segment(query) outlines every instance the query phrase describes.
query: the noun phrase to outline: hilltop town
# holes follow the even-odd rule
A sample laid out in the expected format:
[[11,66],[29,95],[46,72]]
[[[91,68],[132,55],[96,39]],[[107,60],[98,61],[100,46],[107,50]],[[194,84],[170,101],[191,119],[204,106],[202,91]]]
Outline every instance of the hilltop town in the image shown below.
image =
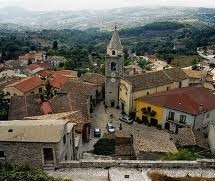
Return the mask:
[[[24,54],[20,54],[17,59],[11,59],[3,62],[0,67],[0,161],[24,165],[29,165],[51,171],[55,169],[97,167],[106,168],[114,166],[120,166],[124,163],[128,167],[135,168],[144,167],[147,159],[149,167],[158,166],[164,164],[163,168],[170,167],[188,168],[190,163],[194,164],[189,168],[198,168],[200,164],[209,169],[214,168],[215,138],[215,45],[200,47],[196,50],[201,60],[190,66],[178,67],[159,57],[155,54],[138,55],[132,52],[128,53],[129,65],[125,61],[123,43],[120,38],[117,27],[115,27],[110,41],[107,45],[104,64],[98,65],[93,56],[89,57],[93,68],[87,72],[74,69],[72,64],[64,56],[52,55],[45,51],[30,51]],[[186,49],[186,45],[181,42],[176,42],[172,48],[176,51],[182,51]],[[55,40],[52,51],[57,50],[58,44]],[[116,170],[112,170],[112,177],[120,173]],[[172,162],[163,162],[158,160],[175,160]],[[186,160],[183,162],[177,163],[177,160]],[[95,71],[95,67],[98,67],[99,71]],[[55,171],[50,173],[55,176]]]

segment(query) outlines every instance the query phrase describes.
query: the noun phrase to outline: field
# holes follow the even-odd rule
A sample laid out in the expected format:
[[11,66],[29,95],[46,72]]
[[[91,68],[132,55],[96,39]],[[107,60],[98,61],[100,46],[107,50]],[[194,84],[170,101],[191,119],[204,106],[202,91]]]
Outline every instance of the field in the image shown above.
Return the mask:
[[197,62],[201,62],[205,59],[198,55],[174,55],[174,59],[173,59],[171,64],[174,66],[181,67],[187,67],[192,65],[195,59],[196,61]]

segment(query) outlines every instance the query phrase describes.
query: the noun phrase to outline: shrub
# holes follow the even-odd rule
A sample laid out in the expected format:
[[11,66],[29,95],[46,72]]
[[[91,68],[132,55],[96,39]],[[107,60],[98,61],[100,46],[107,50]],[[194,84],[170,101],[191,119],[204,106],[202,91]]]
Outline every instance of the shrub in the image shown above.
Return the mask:
[[167,153],[165,156],[161,157],[161,160],[196,160],[196,156],[191,152],[187,150],[183,149],[175,153],[170,153],[172,152]]
[[105,156],[111,155],[115,153],[115,140],[111,139],[100,139],[94,146],[94,153],[98,155],[107,155]]
[[14,165],[7,163],[0,163],[0,180],[6,180],[10,181],[14,180],[18,181],[27,180],[31,180],[48,181],[56,181],[60,179],[56,179],[47,175],[46,173],[39,169],[35,169],[28,166],[22,166]]

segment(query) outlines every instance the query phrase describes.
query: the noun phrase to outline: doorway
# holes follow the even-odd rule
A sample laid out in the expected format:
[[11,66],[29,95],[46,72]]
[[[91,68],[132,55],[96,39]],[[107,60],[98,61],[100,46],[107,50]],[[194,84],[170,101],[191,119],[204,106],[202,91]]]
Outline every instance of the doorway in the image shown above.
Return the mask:
[[153,118],[151,118],[150,125],[156,127],[158,124],[158,120]]
[[121,103],[122,112],[123,110],[124,112],[125,107],[124,103]]
[[115,107],[115,101],[111,101],[111,107]]
[[50,163],[53,164],[54,164],[54,161],[53,148],[43,148],[44,162],[46,164]]
[[170,128],[170,123],[166,122],[165,125],[165,129],[169,130]]

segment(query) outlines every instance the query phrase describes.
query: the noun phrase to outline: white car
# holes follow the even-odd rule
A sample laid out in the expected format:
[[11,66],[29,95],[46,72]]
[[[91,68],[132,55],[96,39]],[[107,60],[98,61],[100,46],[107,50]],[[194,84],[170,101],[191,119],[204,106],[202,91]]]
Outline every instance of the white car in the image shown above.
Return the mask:
[[115,131],[115,129],[113,125],[111,124],[113,123],[108,123],[106,127],[109,133],[114,133]]
[[125,115],[124,115],[120,117],[119,120],[124,122],[128,124],[132,124],[133,122],[133,121],[129,116]]

